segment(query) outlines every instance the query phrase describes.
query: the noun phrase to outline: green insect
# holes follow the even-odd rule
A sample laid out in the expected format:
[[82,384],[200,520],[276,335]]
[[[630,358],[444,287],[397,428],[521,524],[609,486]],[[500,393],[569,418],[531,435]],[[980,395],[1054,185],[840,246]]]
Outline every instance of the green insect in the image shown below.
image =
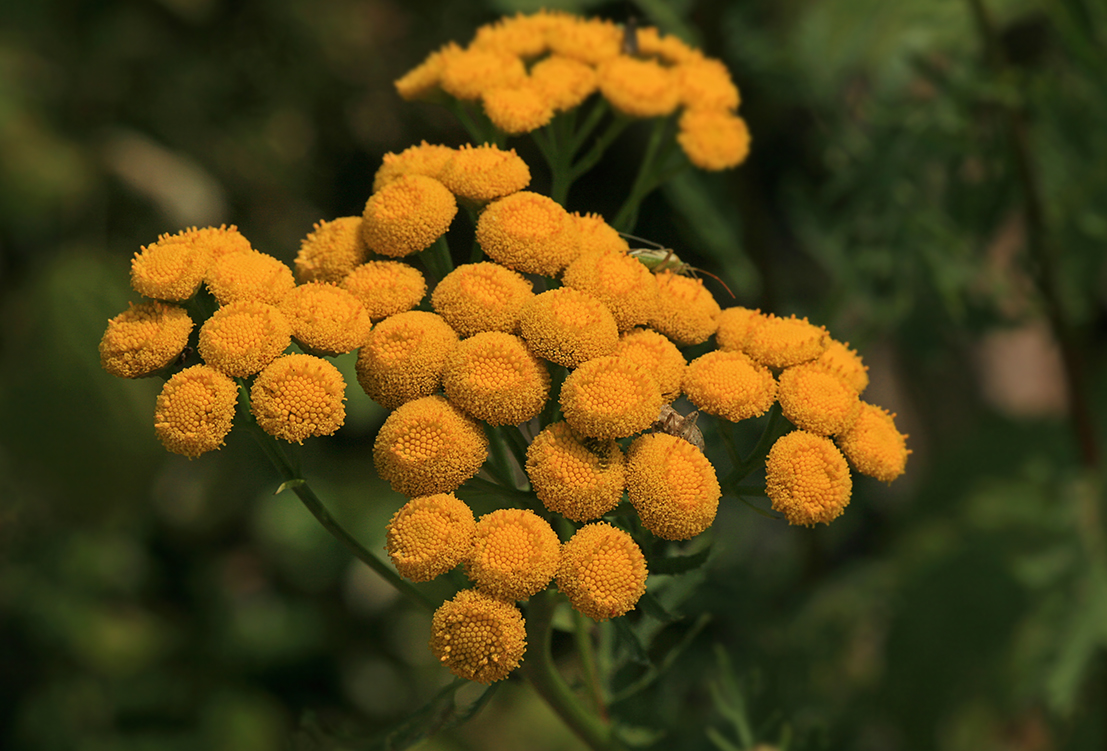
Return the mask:
[[652,273],[657,274],[664,272],[670,272],[678,275],[696,277],[698,273],[707,275],[719,282],[731,297],[737,298],[722,279],[711,273],[682,261],[673,249],[664,247],[649,240],[626,233],[619,233],[624,238],[655,246],[651,248],[633,248],[628,253],[648,268]]

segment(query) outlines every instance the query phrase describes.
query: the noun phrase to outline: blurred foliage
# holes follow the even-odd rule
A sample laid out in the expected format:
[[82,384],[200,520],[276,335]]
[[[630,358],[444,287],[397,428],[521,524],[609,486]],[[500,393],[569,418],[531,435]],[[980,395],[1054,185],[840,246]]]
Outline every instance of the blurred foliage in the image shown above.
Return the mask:
[[[1038,361],[984,359],[992,336],[1046,320],[1041,261],[1027,251],[1033,235],[1011,122],[1024,122],[1062,318],[1085,372],[1091,420],[1104,441],[1107,319],[1107,10],[1099,0],[986,0],[1003,64],[991,65],[969,1],[957,0],[595,2],[542,3],[624,20],[631,15],[685,36],[731,66],[755,140],[750,162],[729,175],[687,175],[648,199],[637,231],[725,280],[742,304],[810,316],[863,350],[881,403],[895,408],[916,452],[895,489],[858,478],[849,512],[827,529],[793,529],[736,504],[721,510],[705,566],[686,576],[657,575],[642,609],[599,630],[626,743],[661,748],[921,749],[1090,749],[1107,743],[1107,561],[1102,474],[1082,456],[1062,405],[1047,400],[1027,410],[998,393],[995,375],[1033,371]],[[298,505],[244,434],[198,462],[164,454],[149,420],[158,383],[115,381],[100,370],[95,351],[105,320],[127,306],[126,261],[140,246],[189,224],[233,222],[259,247],[289,262],[314,221],[360,212],[382,154],[424,140],[458,145],[464,136],[442,109],[398,101],[390,82],[448,39],[467,40],[480,22],[535,4],[522,0],[447,3],[348,0],[227,3],[217,0],[49,0],[0,6],[0,411],[7,429],[0,445],[0,746],[24,749],[161,749],[392,748],[465,718],[482,693],[452,684],[426,651],[429,622],[345,553]],[[401,501],[371,473],[368,448],[383,414],[353,393],[350,423],[332,440],[305,447],[301,459],[337,517],[362,541],[379,550],[385,522]],[[576,748],[575,741],[533,694],[513,679],[471,721],[424,743],[426,749]],[[629,183],[645,134],[633,129],[572,197],[571,209],[611,212]],[[706,548],[673,546],[660,555],[694,555]],[[570,636],[558,633],[556,654],[570,655]]]

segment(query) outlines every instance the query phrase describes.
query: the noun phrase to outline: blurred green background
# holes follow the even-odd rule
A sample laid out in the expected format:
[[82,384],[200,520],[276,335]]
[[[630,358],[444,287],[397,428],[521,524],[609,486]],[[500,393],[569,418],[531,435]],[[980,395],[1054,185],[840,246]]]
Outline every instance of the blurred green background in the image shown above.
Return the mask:
[[[848,512],[828,528],[790,528],[730,500],[719,513],[711,562],[697,573],[658,585],[682,620],[656,626],[649,657],[684,649],[648,691],[613,708],[659,749],[741,748],[743,720],[757,739],[804,749],[1043,751],[1107,746],[1107,576],[1102,465],[1107,403],[1107,5],[1101,0],[643,0],[637,3],[558,2],[545,5],[661,26],[729,64],[754,138],[750,161],[728,174],[685,174],[648,200],[636,231],[726,280],[742,305],[810,317],[859,349],[872,369],[867,400],[894,410],[913,450],[906,475],[890,487],[859,476]],[[399,101],[390,83],[445,41],[467,42],[478,25],[538,1],[312,0],[45,0],[0,6],[0,543],[0,747],[14,749],[177,749],[382,748],[378,738],[450,681],[426,648],[430,621],[345,553],[287,492],[250,439],[234,433],[223,450],[192,461],[166,454],[153,435],[151,416],[160,381],[118,381],[100,371],[96,346],[109,318],[127,307],[129,258],[142,245],[189,225],[236,223],[256,247],[289,262],[315,220],[360,213],[382,155],[422,140],[460,145],[466,137],[445,109]],[[353,384],[348,425],[335,437],[305,445],[303,466],[335,513],[369,548],[382,549],[384,524],[401,502],[371,471],[371,438],[384,417]],[[509,680],[474,721],[426,742],[425,749],[572,749],[577,743],[522,681]],[[647,131],[633,128],[571,194],[569,210],[613,212],[630,184]],[[533,166],[537,190],[547,179],[529,142],[510,141]]]

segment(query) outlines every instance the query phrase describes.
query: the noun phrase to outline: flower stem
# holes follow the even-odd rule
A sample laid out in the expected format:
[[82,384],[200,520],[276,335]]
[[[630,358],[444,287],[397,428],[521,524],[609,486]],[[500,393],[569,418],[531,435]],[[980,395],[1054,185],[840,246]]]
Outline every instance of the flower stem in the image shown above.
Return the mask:
[[748,457],[727,476],[723,483],[728,486],[735,486],[753,472],[758,466],[764,462],[772,445],[777,438],[780,426],[784,420],[779,402],[774,402],[769,411],[769,419],[756,445]]
[[440,281],[453,270],[453,263],[445,233],[429,247],[423,251],[420,255],[428,269]]
[[[668,133],[669,118],[659,118],[655,122],[647,147],[646,153],[640,163],[635,181],[626,199],[611,224],[617,230],[627,232],[633,229],[637,220],[638,208],[644,198],[672,174],[663,170],[671,152],[673,140]],[[667,149],[664,142],[668,139],[669,143]]]

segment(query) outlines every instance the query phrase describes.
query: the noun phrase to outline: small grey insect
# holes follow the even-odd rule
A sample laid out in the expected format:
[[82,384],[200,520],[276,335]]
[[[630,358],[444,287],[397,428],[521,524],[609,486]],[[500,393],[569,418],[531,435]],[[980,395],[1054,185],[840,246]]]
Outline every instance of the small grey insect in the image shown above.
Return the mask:
[[651,431],[665,433],[680,438],[690,443],[701,451],[705,453],[705,443],[702,433],[696,424],[698,417],[698,409],[686,415],[682,415],[670,405],[662,405],[658,418],[653,424]]
[[630,56],[635,56],[639,54],[639,48],[637,34],[638,23],[636,16],[629,16],[624,26],[624,34],[622,42],[622,54]]

